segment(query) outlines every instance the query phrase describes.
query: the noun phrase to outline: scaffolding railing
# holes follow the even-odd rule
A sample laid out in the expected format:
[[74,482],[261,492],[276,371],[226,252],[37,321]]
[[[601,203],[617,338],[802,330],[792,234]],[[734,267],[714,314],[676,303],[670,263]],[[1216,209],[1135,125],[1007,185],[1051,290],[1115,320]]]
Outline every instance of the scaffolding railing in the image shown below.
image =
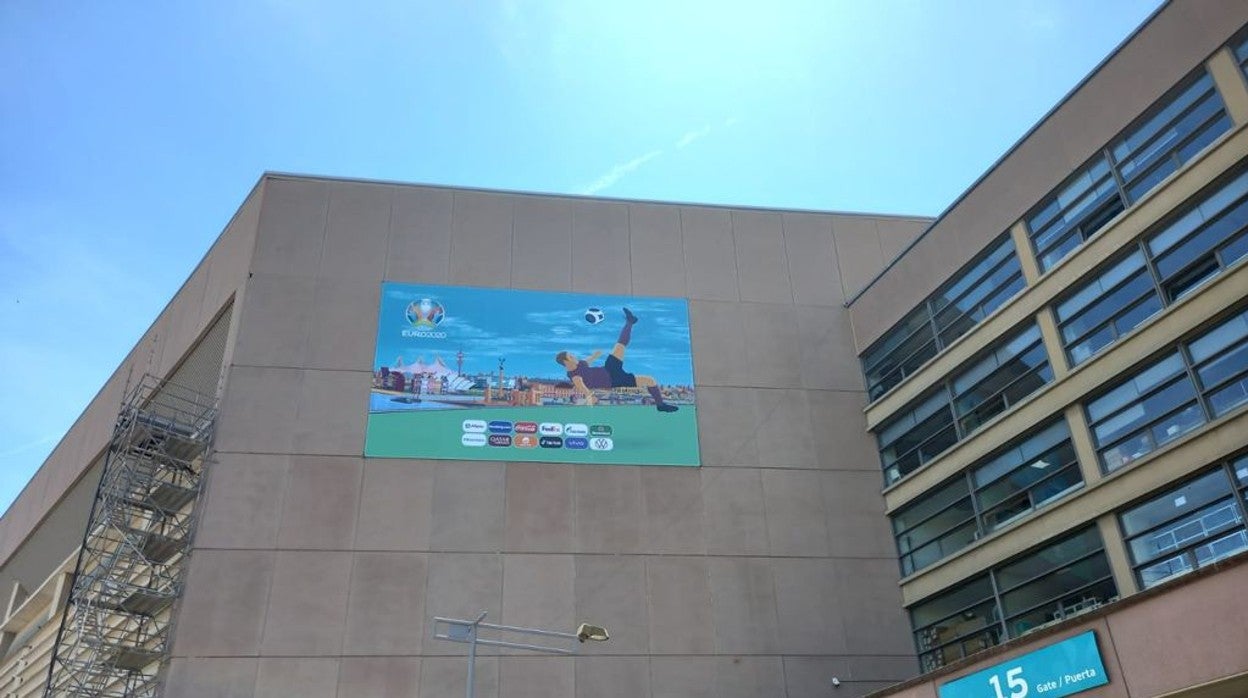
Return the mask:
[[181,595],[185,572],[183,561],[190,549],[204,464],[211,441],[216,415],[215,399],[175,384],[146,377],[124,400],[115,425],[52,655],[45,698],[155,698],[161,670],[169,656],[172,606]]

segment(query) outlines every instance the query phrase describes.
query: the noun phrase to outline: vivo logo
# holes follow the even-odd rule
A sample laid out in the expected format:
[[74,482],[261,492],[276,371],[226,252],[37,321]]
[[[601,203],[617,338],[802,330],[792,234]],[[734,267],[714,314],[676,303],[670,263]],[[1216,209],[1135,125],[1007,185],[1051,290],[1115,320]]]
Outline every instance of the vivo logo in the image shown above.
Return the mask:
[[568,436],[564,441],[564,447],[568,449],[581,450],[587,449],[589,446],[588,438]]

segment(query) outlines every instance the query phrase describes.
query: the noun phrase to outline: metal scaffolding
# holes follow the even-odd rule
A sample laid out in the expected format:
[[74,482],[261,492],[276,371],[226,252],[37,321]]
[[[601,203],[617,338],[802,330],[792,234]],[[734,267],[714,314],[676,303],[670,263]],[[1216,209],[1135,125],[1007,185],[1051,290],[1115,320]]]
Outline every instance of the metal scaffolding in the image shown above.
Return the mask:
[[194,506],[200,492],[204,460],[210,444],[216,415],[215,399],[176,385],[146,376],[122,404],[109,447],[52,657],[45,697],[150,698],[156,696],[160,671],[169,655],[171,608],[183,591],[184,561],[194,532]]

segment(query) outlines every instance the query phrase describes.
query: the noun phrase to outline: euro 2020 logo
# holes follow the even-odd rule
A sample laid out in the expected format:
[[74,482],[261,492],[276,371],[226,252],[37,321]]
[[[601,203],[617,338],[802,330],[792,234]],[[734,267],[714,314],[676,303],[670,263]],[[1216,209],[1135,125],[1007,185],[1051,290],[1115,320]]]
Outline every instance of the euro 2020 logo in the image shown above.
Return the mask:
[[405,337],[436,338],[445,338],[447,333],[434,331],[442,322],[445,318],[445,309],[438,301],[428,298],[423,298],[409,303],[404,311],[407,322],[415,329],[405,329],[402,334]]

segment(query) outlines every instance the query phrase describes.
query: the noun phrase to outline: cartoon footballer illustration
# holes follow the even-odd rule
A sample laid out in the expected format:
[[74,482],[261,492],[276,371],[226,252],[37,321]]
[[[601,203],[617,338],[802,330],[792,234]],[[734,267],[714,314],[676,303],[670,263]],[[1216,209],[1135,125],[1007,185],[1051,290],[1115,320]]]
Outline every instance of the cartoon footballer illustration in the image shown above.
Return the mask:
[[624,356],[631,337],[632,326],[639,320],[626,306],[623,310],[625,323],[612,350],[606,358],[603,366],[591,366],[603,353],[597,350],[583,360],[567,351],[560,351],[554,360],[564,367],[577,392],[585,397],[587,404],[594,405],[597,401],[593,393],[594,389],[644,388],[654,400],[657,411],[667,413],[676,412],[678,407],[665,401],[655,379],[651,376],[629,373],[623,369]]

